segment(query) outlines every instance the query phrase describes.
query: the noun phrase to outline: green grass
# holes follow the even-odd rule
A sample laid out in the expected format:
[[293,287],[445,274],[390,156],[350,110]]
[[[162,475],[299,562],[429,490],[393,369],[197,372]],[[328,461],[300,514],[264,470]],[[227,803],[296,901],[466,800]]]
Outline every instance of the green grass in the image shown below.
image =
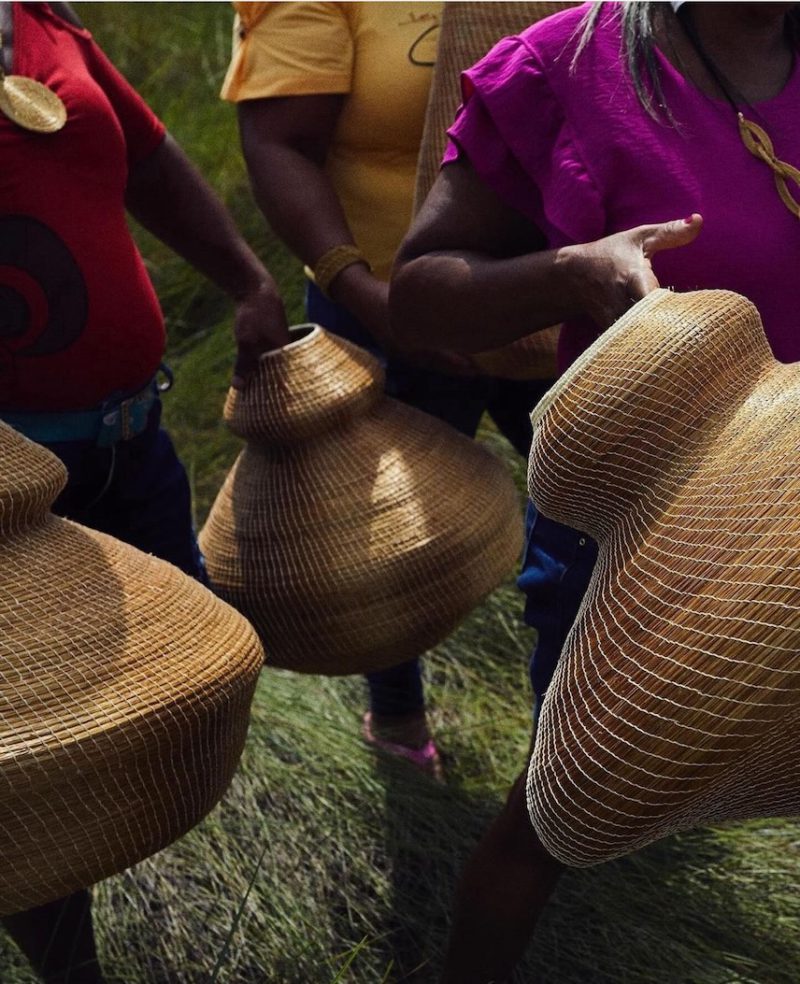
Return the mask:
[[[395,762],[375,758],[358,739],[364,689],[360,679],[320,679],[265,669],[256,695],[251,732],[240,769],[224,802],[182,841],[96,889],[96,921],[100,950],[110,978],[118,984],[206,984],[212,980],[243,984],[367,984],[435,981],[448,924],[453,886],[465,858],[524,762],[530,726],[526,660],[532,637],[519,623],[520,599],[511,582],[498,591],[426,659],[426,684],[436,736],[447,755],[447,785],[438,786]],[[565,875],[516,981],[548,984],[796,984],[800,979],[800,830],[793,822],[768,821],[674,837],[623,861]],[[301,318],[299,269],[269,235],[248,195],[232,108],[216,100],[229,53],[230,11],[226,3],[79,4],[79,11],[109,53],[151,102],[228,203],[244,232],[272,269],[286,294],[293,321]],[[148,238],[138,233],[167,315],[177,386],[166,398],[166,418],[192,477],[198,520],[202,519],[238,446],[218,420],[232,364],[229,306],[224,298]],[[0,981],[17,984],[33,980],[12,946],[0,936]],[[501,439],[487,427],[481,436],[508,460],[522,483],[522,469]]]

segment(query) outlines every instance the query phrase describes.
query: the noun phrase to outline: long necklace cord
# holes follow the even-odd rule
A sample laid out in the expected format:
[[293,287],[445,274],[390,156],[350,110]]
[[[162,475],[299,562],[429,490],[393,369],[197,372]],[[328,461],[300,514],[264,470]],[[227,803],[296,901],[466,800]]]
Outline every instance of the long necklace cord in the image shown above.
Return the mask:
[[[745,116],[731,93],[733,87],[706,52],[701,42],[691,17],[688,4],[684,4],[677,12],[677,16],[686,36],[706,69],[733,110],[737,118],[740,137],[745,147],[752,155],[765,163],[772,171],[776,187],[781,199],[790,212],[800,219],[800,203],[795,199],[786,182],[793,181],[800,189],[800,170],[789,163],[780,160],[777,156],[771,139],[763,128]],[[743,103],[752,109],[745,99],[741,99]]]

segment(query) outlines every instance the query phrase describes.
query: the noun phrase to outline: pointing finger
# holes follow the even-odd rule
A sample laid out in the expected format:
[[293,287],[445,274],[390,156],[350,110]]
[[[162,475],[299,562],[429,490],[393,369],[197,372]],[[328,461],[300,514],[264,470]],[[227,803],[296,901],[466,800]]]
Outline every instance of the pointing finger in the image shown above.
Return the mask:
[[645,228],[642,242],[642,246],[645,256],[649,257],[662,250],[680,247],[691,243],[697,236],[702,228],[703,220],[699,214],[694,213],[687,218],[660,224]]

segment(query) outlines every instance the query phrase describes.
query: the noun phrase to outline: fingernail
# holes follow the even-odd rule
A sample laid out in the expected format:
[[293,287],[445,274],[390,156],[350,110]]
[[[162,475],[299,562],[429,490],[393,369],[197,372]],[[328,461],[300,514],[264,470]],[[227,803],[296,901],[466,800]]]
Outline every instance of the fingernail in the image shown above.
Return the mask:
[[685,224],[691,224],[693,220],[694,216],[693,214],[683,220]]

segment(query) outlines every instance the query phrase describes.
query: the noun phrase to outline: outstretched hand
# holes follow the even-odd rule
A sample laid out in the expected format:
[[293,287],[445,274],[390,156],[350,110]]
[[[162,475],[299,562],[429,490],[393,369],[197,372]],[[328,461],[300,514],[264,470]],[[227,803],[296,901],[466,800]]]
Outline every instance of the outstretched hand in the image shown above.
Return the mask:
[[657,252],[686,245],[694,240],[702,228],[702,217],[694,212],[688,219],[637,227],[576,248],[577,254],[576,285],[584,310],[604,330],[629,309],[631,305],[660,286],[652,268],[651,259]]
[[233,371],[232,386],[236,389],[242,389],[255,369],[262,354],[288,344],[289,340],[288,326],[284,307],[274,281],[270,277],[237,301],[234,324],[234,335],[237,346],[237,355]]

